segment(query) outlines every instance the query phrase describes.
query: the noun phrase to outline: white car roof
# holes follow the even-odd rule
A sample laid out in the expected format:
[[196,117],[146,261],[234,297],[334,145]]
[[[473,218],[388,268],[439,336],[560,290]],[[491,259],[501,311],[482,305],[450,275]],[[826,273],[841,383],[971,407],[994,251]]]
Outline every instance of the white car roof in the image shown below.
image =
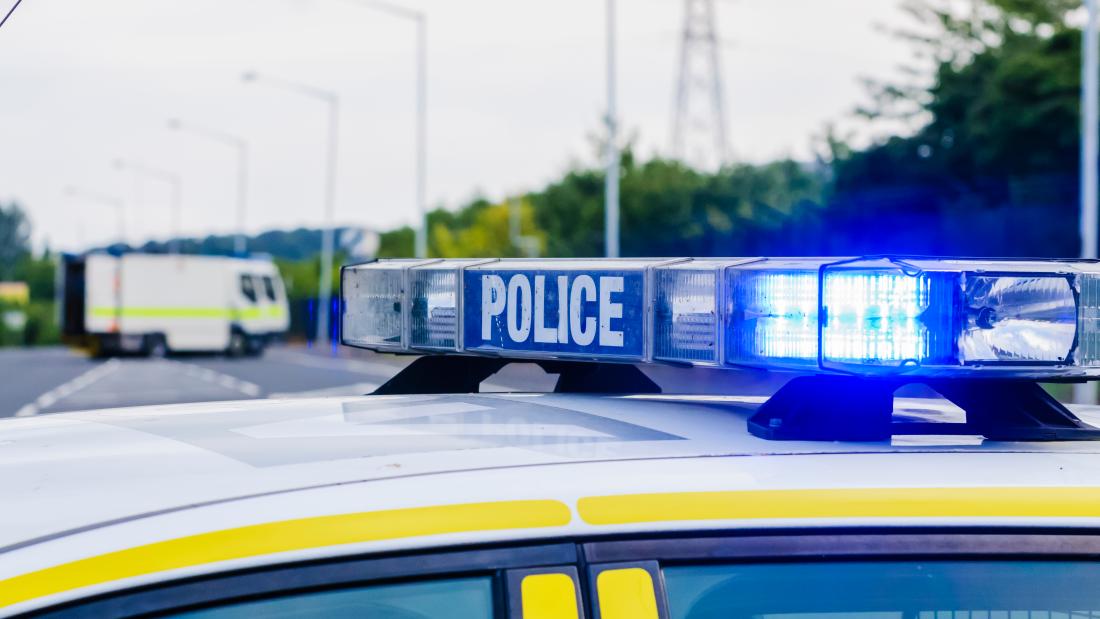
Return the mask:
[[[744,422],[764,398],[723,396],[515,394],[471,394],[252,401],[116,409],[0,421],[0,560],[0,610],[24,610],[68,597],[166,578],[291,559],[480,542],[709,528],[957,523],[1100,525],[1100,442],[997,443],[959,436],[897,438],[889,443],[769,442],[748,434]],[[212,554],[208,560],[131,573],[122,567],[142,561],[114,561],[119,573],[71,567],[128,552],[155,552],[158,559],[175,556],[168,545],[271,526],[310,527],[310,536],[272,535],[248,554]],[[939,400],[898,399],[895,412],[919,419],[946,420],[961,413]],[[469,527],[407,530],[405,512],[441,508],[439,523],[472,522]],[[1086,421],[1100,424],[1100,407],[1074,409]],[[373,525],[345,530],[346,518],[366,517]],[[319,543],[291,543],[320,534]],[[401,534],[381,535],[388,525]]]

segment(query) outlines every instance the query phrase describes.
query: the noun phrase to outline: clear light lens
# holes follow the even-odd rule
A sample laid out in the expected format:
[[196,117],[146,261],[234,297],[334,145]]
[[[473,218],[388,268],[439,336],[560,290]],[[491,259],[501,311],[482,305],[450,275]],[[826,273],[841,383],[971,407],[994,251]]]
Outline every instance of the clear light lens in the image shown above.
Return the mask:
[[1100,367],[1100,275],[1092,274],[1081,274],[1077,279],[1080,290],[1078,318],[1078,348],[1075,355],[1075,360],[1079,365],[1091,367]]
[[1069,280],[1062,276],[978,276],[965,277],[966,318],[959,341],[959,350],[962,363],[1003,362],[1042,363],[1063,363],[1069,358],[1077,332],[1077,303]]
[[382,268],[376,263],[357,267],[346,267],[343,272],[342,290],[344,297],[342,328],[342,338],[345,343],[358,346],[397,348],[403,347],[402,336],[403,327],[402,312],[403,282],[403,268]]
[[729,280],[730,307],[727,346],[727,362],[734,364],[755,365],[771,362],[790,363],[797,365],[816,364],[818,331],[818,273],[816,269],[811,271],[731,270]]
[[457,269],[411,269],[410,274],[410,346],[422,348],[443,349],[455,349],[457,344],[458,318],[457,295],[456,291]]
[[[824,280],[823,305],[825,313],[822,329],[823,361],[890,366],[951,361],[950,329],[951,307],[949,286],[942,286],[943,279],[927,275],[911,275],[897,271],[878,271],[837,269],[825,271]],[[926,312],[933,303],[936,309]],[[925,320],[933,317],[931,324]]]
[[662,269],[656,272],[656,297],[654,306],[655,316],[654,326],[655,332],[654,357],[661,360],[718,363],[718,317],[717,308],[718,282],[716,270]]

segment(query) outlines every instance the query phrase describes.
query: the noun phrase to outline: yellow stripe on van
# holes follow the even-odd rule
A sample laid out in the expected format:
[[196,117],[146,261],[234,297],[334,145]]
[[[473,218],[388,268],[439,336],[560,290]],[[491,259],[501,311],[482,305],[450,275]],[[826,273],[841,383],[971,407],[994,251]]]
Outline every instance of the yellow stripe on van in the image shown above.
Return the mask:
[[763,490],[637,494],[588,497],[578,500],[578,513],[585,522],[594,525],[610,525],[678,521],[766,519],[1004,517],[1054,518],[1059,517],[1100,517],[1100,487],[1035,487],[959,488],[886,488]]
[[145,318],[236,319],[282,318],[285,314],[284,308],[279,306],[249,308],[238,310],[222,308],[188,307],[125,307],[120,310],[112,307],[94,307],[91,311],[92,317],[103,318],[112,318],[119,316],[126,318]]
[[0,607],[28,601],[81,588],[165,571],[286,552],[357,543],[459,533],[555,527],[567,525],[571,520],[571,510],[564,503],[552,500],[519,500],[412,508],[305,518],[242,527],[172,539],[78,560],[0,581]]

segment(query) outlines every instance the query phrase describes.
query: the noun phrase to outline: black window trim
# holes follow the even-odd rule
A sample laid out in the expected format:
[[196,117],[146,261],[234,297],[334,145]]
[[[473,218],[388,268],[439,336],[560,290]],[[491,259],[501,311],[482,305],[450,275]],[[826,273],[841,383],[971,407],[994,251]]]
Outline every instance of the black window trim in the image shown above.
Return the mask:
[[1093,529],[1002,529],[984,527],[948,529],[912,529],[806,530],[755,532],[715,532],[704,535],[676,536],[653,536],[597,541],[581,544],[585,561],[591,564],[656,560],[662,564],[750,561],[783,561],[924,558],[1049,559],[1071,558],[1100,560],[1100,531]]
[[[334,589],[385,583],[425,577],[458,578],[476,576],[494,576],[494,596],[500,598],[500,587],[495,575],[509,569],[578,564],[579,552],[575,543],[551,543],[536,545],[477,548],[408,553],[386,556],[357,557],[296,562],[200,576],[144,586],[82,599],[30,613],[25,616],[79,618],[155,616],[214,606]],[[499,609],[504,607],[503,599],[497,599],[495,606]]]

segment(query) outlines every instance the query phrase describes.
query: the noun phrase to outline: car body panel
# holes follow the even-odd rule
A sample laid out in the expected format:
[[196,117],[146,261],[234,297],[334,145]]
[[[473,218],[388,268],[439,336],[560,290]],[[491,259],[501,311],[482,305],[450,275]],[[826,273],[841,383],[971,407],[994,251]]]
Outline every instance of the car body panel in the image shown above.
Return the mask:
[[[958,436],[900,438],[884,443],[771,442],[748,435],[744,423],[761,399],[718,396],[594,396],[547,394],[474,395],[398,396],[201,404],[106,410],[0,422],[0,492],[15,509],[0,515],[0,599],[10,612],[148,582],[293,560],[473,544],[644,533],[797,527],[961,526],[1100,527],[1100,443],[996,443]],[[951,419],[959,414],[940,400],[900,400],[899,411],[912,419]],[[410,518],[437,524],[420,529],[394,525]],[[1081,409],[1082,418],[1100,422],[1098,409]]]

